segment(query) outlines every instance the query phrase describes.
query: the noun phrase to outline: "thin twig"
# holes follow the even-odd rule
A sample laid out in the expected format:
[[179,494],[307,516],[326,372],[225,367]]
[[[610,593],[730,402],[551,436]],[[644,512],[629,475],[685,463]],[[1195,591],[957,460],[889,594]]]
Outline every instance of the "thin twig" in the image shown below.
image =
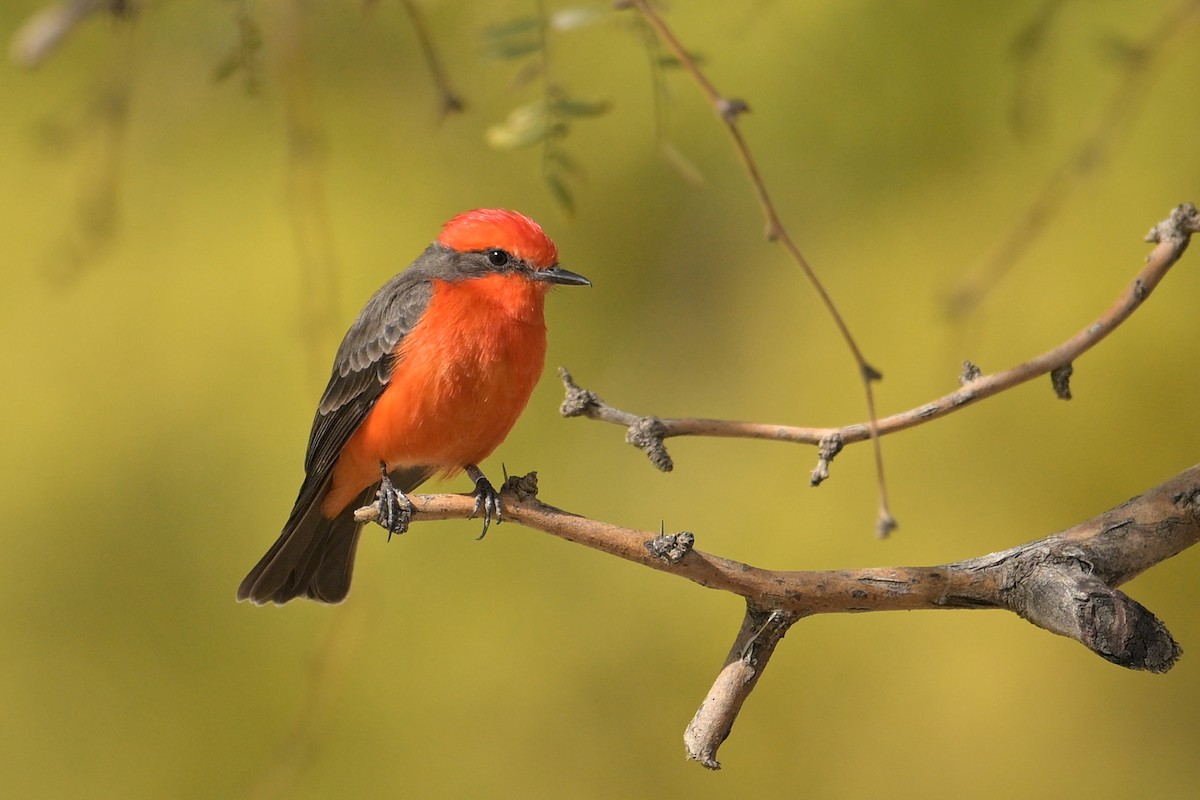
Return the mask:
[[[874,429],[879,437],[928,422],[1048,373],[1057,376],[1059,397],[1070,395],[1065,382],[1071,364],[1107,336],[1136,311],[1185,252],[1192,234],[1200,232],[1200,214],[1192,203],[1175,208],[1169,217],[1153,228],[1145,239],[1156,244],[1142,269],[1113,302],[1097,319],[1057,347],[1002,372],[978,376],[973,369],[957,390],[919,406],[875,421]],[[828,462],[843,445],[863,441],[872,435],[870,422],[857,423],[837,428],[796,426],[696,418],[665,418],[640,416],[609,406],[594,394],[575,385],[567,371],[559,370],[568,391],[561,410],[564,416],[584,416],[627,428],[627,440],[643,449],[659,469],[670,470],[671,461],[662,440],[677,436],[699,436],[761,439],[813,445],[836,442],[837,446],[828,457],[822,454],[822,464],[814,475],[814,485],[827,476]]]
[[286,198],[300,271],[302,329],[310,355],[309,367],[314,379],[323,379],[325,374],[324,359],[337,332],[338,290],[338,265],[325,185],[327,150],[325,131],[311,57],[311,0],[287,0],[278,5],[276,30],[279,76],[283,90],[287,137]]
[[1016,69],[1015,91],[1009,108],[1009,119],[1015,135],[1020,139],[1025,139],[1036,126],[1035,121],[1039,104],[1033,99],[1037,90],[1046,83],[1035,80],[1037,71],[1048,59],[1048,41],[1055,24],[1068,4],[1067,0],[1043,0],[1031,19],[1012,39],[1010,50]]
[[865,393],[868,420],[867,429],[873,444],[879,500],[876,528],[879,536],[885,536],[897,526],[889,508],[881,447],[875,424],[877,416],[872,383],[882,377],[881,373],[867,361],[828,292],[782,222],[751,152],[738,126],[738,115],[749,111],[749,105],[742,99],[722,96],[710,81],[687,50],[646,0],[617,0],[616,8],[635,7],[645,20],[700,88],[728,132],[744,169],[749,177],[766,222],[768,240],[780,243],[800,268],[816,292],[856,362]]
[[440,96],[440,110],[443,118],[453,113],[462,112],[465,106],[460,96],[453,90],[424,20],[415,3],[410,0],[400,0],[413,27],[432,78]]
[[70,285],[102,261],[114,248],[122,231],[122,195],[124,173],[129,157],[126,143],[132,111],[134,77],[140,53],[133,37],[135,26],[124,26],[119,30],[120,46],[113,51],[107,65],[93,70],[97,82],[84,102],[84,109],[50,115],[41,124],[46,143],[57,141],[68,146],[79,159],[78,186],[75,200],[64,208],[65,227],[58,240],[45,256],[44,273],[49,280],[61,286]]

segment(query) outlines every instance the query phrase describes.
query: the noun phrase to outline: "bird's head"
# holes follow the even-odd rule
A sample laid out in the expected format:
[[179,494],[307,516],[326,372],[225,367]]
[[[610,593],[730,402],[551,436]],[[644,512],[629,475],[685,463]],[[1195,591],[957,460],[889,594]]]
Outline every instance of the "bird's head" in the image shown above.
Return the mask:
[[536,222],[517,212],[501,209],[476,209],[455,216],[445,224],[438,238],[438,243],[459,255],[456,266],[464,277],[483,277],[494,274],[510,274],[543,284],[591,285],[587,278],[558,266],[558,254],[555,245]]

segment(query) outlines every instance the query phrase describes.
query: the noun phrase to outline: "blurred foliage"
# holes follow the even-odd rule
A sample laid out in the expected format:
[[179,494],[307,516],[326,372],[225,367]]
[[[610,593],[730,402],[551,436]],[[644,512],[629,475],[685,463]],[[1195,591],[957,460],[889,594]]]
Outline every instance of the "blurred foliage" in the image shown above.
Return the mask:
[[603,115],[610,110],[607,101],[573,98],[567,89],[555,80],[551,68],[549,32],[567,32],[590,25],[605,16],[596,9],[583,7],[564,9],[548,15],[543,3],[537,3],[538,15],[517,17],[488,25],[483,32],[486,58],[498,61],[524,63],[513,85],[514,89],[540,80],[543,98],[515,107],[503,121],[487,127],[486,140],[490,146],[499,150],[541,146],[541,172],[546,187],[561,209],[569,215],[574,212],[575,201],[567,179],[578,175],[578,166],[562,144],[576,120]]
[[212,75],[214,81],[223,82],[240,73],[246,92],[252,94],[257,93],[261,87],[262,76],[259,64],[263,42],[263,33],[257,20],[252,14],[249,5],[249,0],[232,0],[235,38],[226,55],[215,65]]
[[[811,569],[954,560],[1027,541],[1102,511],[1197,461],[1197,253],[1189,254],[1138,315],[1075,366],[1070,403],[1056,400],[1045,380],[883,441],[898,532],[884,544],[873,538],[874,491],[869,451],[851,447],[819,490],[804,488],[812,450],[750,441],[672,440],[676,471],[660,475],[609,426],[558,418],[554,366],[629,411],[825,425],[860,421],[863,403],[853,364],[799,273],[762,235],[762,219],[725,135],[683,72],[663,67],[632,13],[546,2],[548,20],[585,12],[588,25],[542,26],[551,69],[532,51],[510,61],[489,61],[489,30],[540,13],[530,2],[418,4],[466,112],[448,117],[402,3],[141,2],[131,19],[89,18],[36,71],[0,70],[3,253],[0,474],[7,552],[0,564],[0,794],[6,797],[721,797],[737,792],[836,798],[887,795],[1191,797],[1200,776],[1200,665],[1189,655],[1166,677],[1125,672],[1008,614],[975,612],[829,617],[801,622],[782,645],[711,774],[682,760],[681,731],[711,682],[741,619],[740,601],[507,524],[477,543],[475,523],[426,524],[390,543],[368,531],[348,603],[259,609],[232,602],[236,583],[275,537],[298,487],[307,428],[335,343],[311,335],[304,244],[319,224],[338,290],[320,292],[343,330],[368,295],[421,250],[448,216],[475,206],[513,206],[539,219],[592,288],[549,298],[550,368],[522,420],[485,471],[539,469],[544,500],[579,513],[648,530],[694,530],[699,548],[771,568]],[[787,222],[885,379],[877,397],[886,414],[951,390],[966,357],[990,372],[1037,354],[1090,322],[1141,265],[1144,232],[1200,186],[1195,13],[1152,77],[1106,163],[1074,183],[1060,213],[968,318],[947,322],[944,299],[1022,216],[1049,174],[1075,155],[1135,63],[1112,54],[1146,47],[1180,2],[838,3],[672,4],[667,19],[721,90],[751,103],[742,125]],[[1194,552],[1185,552],[1126,587],[1164,620],[1188,651],[1200,643]],[[489,128],[539,102],[546,125],[570,123],[570,170],[553,163],[575,210],[569,223],[548,184],[545,151],[488,147]],[[313,100],[322,157],[305,163],[310,194],[295,195],[295,98]],[[0,6],[0,29],[11,35],[43,4],[16,0]],[[604,100],[604,113],[577,120],[560,103]],[[678,179],[677,164],[700,166],[703,187]],[[287,88],[301,62],[311,84],[300,94]],[[665,163],[662,141],[683,160]]]

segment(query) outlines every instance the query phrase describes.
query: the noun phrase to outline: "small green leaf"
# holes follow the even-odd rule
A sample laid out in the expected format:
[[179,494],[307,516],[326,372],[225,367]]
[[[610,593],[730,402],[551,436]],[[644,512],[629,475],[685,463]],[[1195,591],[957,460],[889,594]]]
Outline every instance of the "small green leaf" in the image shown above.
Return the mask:
[[540,38],[533,38],[529,39],[514,39],[494,42],[485,50],[485,57],[491,60],[497,60],[501,61],[514,60],[542,50],[543,44]]
[[584,27],[593,23],[607,15],[607,10],[579,6],[561,9],[552,14],[550,18],[550,27],[558,31],[569,31]]
[[263,45],[263,34],[256,20],[248,14],[245,8],[239,5],[235,19],[237,38],[227,55],[213,67],[212,77],[213,83],[222,83],[239,73],[243,74],[247,91],[256,91],[258,87],[258,61]]
[[514,109],[503,122],[488,127],[485,136],[486,140],[491,147],[498,149],[513,149],[530,146],[545,140],[554,131],[555,127],[542,102],[536,102]]
[[483,30],[485,46],[485,56],[492,60],[513,60],[540,51],[543,47],[542,27],[543,23],[539,16],[524,16],[491,25]]
[[579,174],[580,169],[576,161],[562,149],[558,147],[548,148],[544,156],[546,161],[568,173]]
[[572,194],[563,181],[555,173],[549,172],[545,174],[545,179],[547,186],[555,200],[569,217],[574,215],[574,204]]
[[[664,69],[677,69],[682,67],[683,63],[680,59],[673,55],[663,55],[657,60],[658,66]],[[689,52],[687,56],[696,66],[703,66],[706,62],[706,58],[701,54]]]
[[530,126],[522,128],[518,128],[506,123],[488,126],[485,136],[487,143],[495,149],[516,149],[533,145],[547,139],[549,126]]
[[602,115],[608,112],[612,106],[606,101],[595,101],[563,97],[555,100],[552,107],[555,114],[566,117],[592,117]]
[[493,41],[518,36],[539,30],[543,24],[541,18],[536,16],[524,16],[493,24],[484,29],[483,34],[485,38]]
[[229,55],[214,67],[211,78],[214,83],[223,83],[235,74],[242,66],[241,60],[235,55]]

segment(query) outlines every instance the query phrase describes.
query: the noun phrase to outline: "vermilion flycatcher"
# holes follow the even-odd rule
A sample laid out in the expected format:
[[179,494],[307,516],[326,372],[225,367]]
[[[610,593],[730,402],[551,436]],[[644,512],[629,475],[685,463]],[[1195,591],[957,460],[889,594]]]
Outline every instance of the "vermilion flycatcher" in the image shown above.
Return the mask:
[[437,240],[370,299],[342,341],[312,426],[305,464],[306,476],[281,536],[240,584],[237,599],[281,604],[300,596],[328,603],[341,602],[349,592],[355,551],[362,524],[355,521],[352,512],[378,494],[379,521],[392,533],[404,531],[411,508],[405,496],[437,472],[449,477],[465,469],[476,485],[476,512],[484,511],[484,532],[500,511],[497,492],[477,466],[504,440],[523,410],[542,371],[546,348],[544,297],[552,285],[591,285],[585,277],[559,267],[556,247],[535,222],[511,210],[481,209],[458,215],[445,224]]

